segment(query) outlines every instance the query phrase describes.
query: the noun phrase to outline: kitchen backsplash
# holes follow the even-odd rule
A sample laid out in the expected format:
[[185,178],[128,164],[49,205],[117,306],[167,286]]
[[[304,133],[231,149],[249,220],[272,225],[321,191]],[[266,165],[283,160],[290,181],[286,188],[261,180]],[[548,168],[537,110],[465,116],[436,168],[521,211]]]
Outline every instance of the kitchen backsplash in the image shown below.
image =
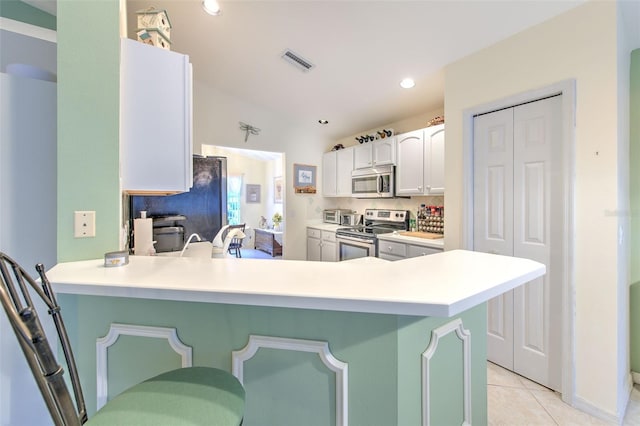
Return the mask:
[[409,210],[411,213],[411,219],[416,219],[417,212],[421,204],[428,206],[444,206],[444,196],[425,196],[423,197],[400,198],[386,199],[369,199],[347,198],[325,198],[325,209],[338,208],[351,209],[363,214],[365,209],[388,209]]

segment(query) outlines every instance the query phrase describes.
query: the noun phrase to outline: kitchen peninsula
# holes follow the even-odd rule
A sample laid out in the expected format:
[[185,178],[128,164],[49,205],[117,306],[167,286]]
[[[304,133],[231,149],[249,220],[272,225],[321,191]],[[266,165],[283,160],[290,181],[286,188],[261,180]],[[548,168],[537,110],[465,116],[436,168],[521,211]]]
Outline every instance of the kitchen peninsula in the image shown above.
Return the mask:
[[[60,263],[47,272],[63,308],[66,322],[73,324],[70,333],[91,413],[106,399],[156,371],[183,365],[209,365],[233,371],[244,383],[247,390],[247,411],[244,424],[278,424],[395,425],[486,423],[486,301],[546,273],[544,265],[529,260],[458,250],[393,262],[372,258],[344,262],[268,261],[256,259],[213,259],[166,257],[132,257],[128,266],[106,269],[100,260]],[[167,338],[171,346],[161,343]]]

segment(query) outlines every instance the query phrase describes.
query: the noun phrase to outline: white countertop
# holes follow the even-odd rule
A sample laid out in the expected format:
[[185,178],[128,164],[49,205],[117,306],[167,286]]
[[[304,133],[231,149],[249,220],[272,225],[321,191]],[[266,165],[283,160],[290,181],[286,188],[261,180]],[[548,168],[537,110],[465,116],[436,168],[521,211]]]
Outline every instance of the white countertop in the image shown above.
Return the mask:
[[308,224],[307,227],[310,228],[321,230],[330,231],[335,232],[337,229],[346,227],[345,226],[345,225],[332,224],[328,223],[315,223],[311,224]]
[[58,293],[236,304],[326,310],[448,317],[455,315],[544,274],[546,266],[530,260],[459,250],[393,262],[314,262],[290,260],[224,259],[131,256],[129,265],[105,268],[103,259],[61,263],[52,268],[47,274]]
[[423,246],[435,248],[444,249],[444,238],[433,239],[429,239],[417,237],[402,235],[395,233],[388,233],[386,234],[378,234],[377,237],[379,240],[392,241],[406,243]]

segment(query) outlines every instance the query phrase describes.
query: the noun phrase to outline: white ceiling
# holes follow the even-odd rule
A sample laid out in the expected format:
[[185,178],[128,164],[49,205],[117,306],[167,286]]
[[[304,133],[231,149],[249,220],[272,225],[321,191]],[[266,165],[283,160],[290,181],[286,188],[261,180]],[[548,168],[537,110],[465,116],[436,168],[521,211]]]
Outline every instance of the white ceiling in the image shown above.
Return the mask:
[[[167,10],[172,26],[171,34],[172,50],[189,54],[194,70],[194,78],[234,96],[297,121],[316,123],[319,118],[330,121],[324,131],[334,140],[444,107],[444,66],[580,4],[584,0],[509,0],[387,1],[345,0],[315,1],[230,0],[221,2],[222,16],[213,17],[203,12],[200,0],[127,0],[129,13],[153,6]],[[310,72],[303,73],[280,58],[287,47],[316,65]],[[416,80],[416,86],[408,91],[399,87],[400,80],[408,75]]]

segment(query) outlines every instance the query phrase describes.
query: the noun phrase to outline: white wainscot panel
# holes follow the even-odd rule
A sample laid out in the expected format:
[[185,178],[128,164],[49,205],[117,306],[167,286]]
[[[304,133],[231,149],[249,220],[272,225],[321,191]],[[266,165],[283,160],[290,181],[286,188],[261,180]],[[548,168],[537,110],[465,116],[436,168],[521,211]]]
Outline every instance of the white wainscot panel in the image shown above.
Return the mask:
[[242,383],[244,383],[244,363],[255,356],[260,348],[274,349],[290,351],[317,353],[324,365],[331,371],[335,373],[335,405],[336,417],[335,422],[336,426],[348,426],[348,364],[341,361],[334,357],[330,351],[328,342],[276,337],[268,336],[250,335],[248,344],[241,350],[232,352],[232,372],[238,379]]
[[431,412],[430,399],[431,393],[430,382],[431,378],[430,363],[438,348],[439,340],[451,333],[454,332],[462,342],[463,351],[463,355],[462,359],[463,363],[463,426],[471,425],[471,361],[470,334],[468,330],[464,329],[462,320],[459,318],[433,330],[432,329],[430,343],[422,355],[422,393],[423,397],[422,406],[422,422],[423,426],[431,426]]
[[192,348],[182,343],[178,337],[176,329],[172,328],[146,326],[126,324],[112,323],[106,336],[96,340],[96,358],[97,380],[97,410],[106,404],[108,397],[108,348],[116,343],[120,335],[166,339],[171,347],[181,358],[181,367],[192,367]]

